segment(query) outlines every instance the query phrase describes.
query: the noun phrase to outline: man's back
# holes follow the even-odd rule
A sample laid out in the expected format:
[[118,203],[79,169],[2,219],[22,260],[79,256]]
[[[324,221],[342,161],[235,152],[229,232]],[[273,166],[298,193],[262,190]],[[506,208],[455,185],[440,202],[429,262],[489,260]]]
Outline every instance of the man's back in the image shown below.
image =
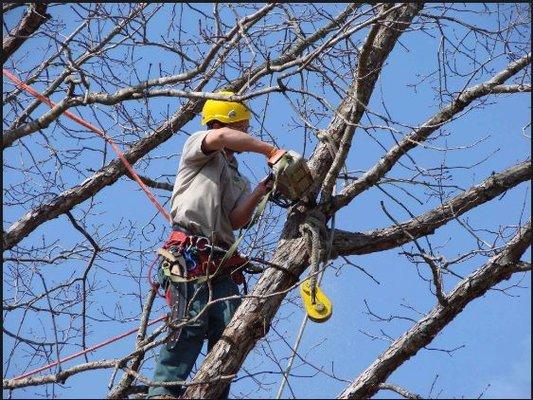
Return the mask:
[[209,131],[200,131],[190,136],[184,146],[171,200],[171,213],[174,224],[188,230],[192,233],[210,238],[214,235],[216,244],[229,246],[235,239],[229,216],[231,212],[250,192],[250,185],[248,180],[238,172],[237,162],[233,156],[229,160],[223,151],[216,151],[205,154],[202,148],[202,142]]

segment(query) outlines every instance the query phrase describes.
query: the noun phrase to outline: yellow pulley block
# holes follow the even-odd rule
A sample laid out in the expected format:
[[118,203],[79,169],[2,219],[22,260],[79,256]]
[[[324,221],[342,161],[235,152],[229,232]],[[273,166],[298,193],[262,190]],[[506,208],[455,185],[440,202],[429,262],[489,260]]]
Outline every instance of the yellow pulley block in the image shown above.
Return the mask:
[[319,323],[325,322],[331,317],[332,313],[332,306],[331,302],[322,291],[320,287],[316,286],[316,291],[315,304],[312,303],[310,282],[307,278],[300,286],[300,294],[302,298],[305,309],[310,320]]

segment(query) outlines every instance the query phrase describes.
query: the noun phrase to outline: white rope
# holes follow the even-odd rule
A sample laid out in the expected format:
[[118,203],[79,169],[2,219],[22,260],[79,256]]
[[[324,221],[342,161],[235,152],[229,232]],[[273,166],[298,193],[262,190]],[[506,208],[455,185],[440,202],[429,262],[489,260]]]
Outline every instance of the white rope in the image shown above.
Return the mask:
[[[285,386],[288,382],[288,377],[298,350],[308,319],[309,319],[306,312],[302,321],[293,347],[292,348],[292,353],[282,377],[281,383],[275,399],[279,400],[283,393]],[[320,286],[324,274],[327,261],[330,257],[333,240],[335,224],[335,214],[333,214],[331,221],[330,235],[327,246],[327,252],[324,263],[323,269],[318,273],[318,277],[313,274],[316,280],[316,284]],[[312,285],[311,281],[311,298],[314,299],[313,292],[314,288],[316,294],[316,285]],[[333,194],[336,194],[336,186],[335,184]]]

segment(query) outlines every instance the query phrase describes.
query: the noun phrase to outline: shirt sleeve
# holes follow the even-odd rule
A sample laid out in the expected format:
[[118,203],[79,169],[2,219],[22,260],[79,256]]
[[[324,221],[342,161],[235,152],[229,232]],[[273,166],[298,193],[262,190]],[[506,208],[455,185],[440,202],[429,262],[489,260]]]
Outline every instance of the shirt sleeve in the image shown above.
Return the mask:
[[219,151],[214,151],[207,154],[202,150],[202,143],[209,131],[201,131],[196,133],[195,133],[188,138],[184,145],[182,155],[182,161],[189,165],[200,165],[212,159]]

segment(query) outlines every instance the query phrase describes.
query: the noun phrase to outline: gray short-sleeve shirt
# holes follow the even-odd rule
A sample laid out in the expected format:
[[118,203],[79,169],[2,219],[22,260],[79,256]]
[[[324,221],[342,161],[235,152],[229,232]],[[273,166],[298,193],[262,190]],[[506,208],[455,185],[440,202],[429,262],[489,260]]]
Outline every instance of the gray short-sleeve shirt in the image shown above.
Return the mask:
[[250,192],[250,183],[247,178],[239,173],[236,158],[228,160],[222,150],[206,154],[202,151],[201,145],[208,131],[200,131],[190,136],[185,143],[181,157],[171,199],[171,213],[174,223],[190,231],[194,234],[209,237],[214,234],[215,244],[229,246],[234,242],[235,238],[229,217],[231,212]]

